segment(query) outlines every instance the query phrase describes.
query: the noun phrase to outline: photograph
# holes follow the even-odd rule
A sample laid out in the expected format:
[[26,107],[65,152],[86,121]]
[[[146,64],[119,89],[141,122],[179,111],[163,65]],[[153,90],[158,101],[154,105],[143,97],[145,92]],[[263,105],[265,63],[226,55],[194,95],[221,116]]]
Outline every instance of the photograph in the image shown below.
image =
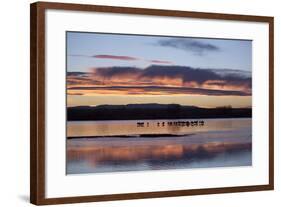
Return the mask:
[[67,110],[66,131],[66,174],[101,173],[136,171],[186,169],[224,167],[239,167],[252,165],[252,41],[245,39],[225,39],[194,37],[145,35],[137,34],[117,34],[73,31],[66,31],[66,94]]
[[30,144],[30,203],[37,205],[46,205],[128,200],[136,199],[157,198],[270,190],[274,190],[274,16],[264,16],[255,12],[251,13],[236,12],[231,9],[231,13],[220,13],[216,10],[205,11],[201,6],[195,10],[178,10],[172,7],[168,10],[155,7],[138,7],[52,2],[35,2],[30,5]]

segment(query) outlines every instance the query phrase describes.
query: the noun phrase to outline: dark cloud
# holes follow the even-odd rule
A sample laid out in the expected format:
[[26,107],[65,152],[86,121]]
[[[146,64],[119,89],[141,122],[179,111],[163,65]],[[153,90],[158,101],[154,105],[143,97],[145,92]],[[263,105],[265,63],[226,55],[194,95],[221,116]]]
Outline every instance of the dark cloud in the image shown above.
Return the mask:
[[183,50],[188,52],[192,52],[197,55],[202,55],[206,52],[215,52],[220,50],[221,49],[217,46],[209,43],[205,43],[201,41],[183,38],[172,38],[174,39],[159,40],[156,44],[165,47],[169,47],[178,49]]
[[143,71],[142,70],[137,68],[131,67],[111,67],[109,68],[101,68],[93,69],[94,74],[98,75],[104,78],[108,78],[107,79],[115,76],[119,76],[119,77],[130,74],[137,75],[135,74],[139,74]]
[[214,81],[210,84],[213,85],[218,82],[220,86],[225,85],[235,85],[239,86],[241,84],[251,89],[251,77],[245,76],[242,71],[239,75],[237,70],[235,74],[229,73],[231,74],[221,74],[217,73],[211,69],[199,69],[190,67],[182,66],[169,66],[157,65],[153,65],[143,69],[136,68],[130,67],[119,67],[101,68],[95,69],[94,74],[95,74],[104,78],[109,78],[117,75],[121,80],[123,75],[130,75],[133,77],[137,76],[137,80],[142,80],[144,79],[153,81],[158,78],[163,79],[180,79],[184,85],[184,83],[194,82],[198,85],[201,85],[209,81]]
[[75,85],[92,85],[94,84],[99,85],[100,83],[101,82],[93,79],[92,78],[90,73],[82,72],[68,72],[67,75],[67,84],[68,86]]
[[199,84],[201,84],[208,80],[216,80],[220,78],[217,74],[209,70],[195,69],[190,67],[180,66],[160,66],[152,65],[145,69],[142,74],[143,77],[149,77],[154,78],[159,77],[166,78],[164,77],[175,78],[180,78],[185,82],[193,81]]
[[156,63],[163,64],[172,64],[172,62],[170,61],[156,60],[150,60],[151,63],[154,63],[158,64]]
[[132,67],[119,67],[95,68],[89,73],[68,73],[67,81],[68,83],[68,88],[74,90],[82,90],[105,91],[112,92],[121,91],[128,94],[188,94],[211,95],[215,95],[250,96],[252,92],[252,79],[249,73],[246,74],[242,71],[235,70],[235,74],[231,69],[229,74],[226,72],[222,73],[212,69],[202,69],[182,66],[152,65],[144,69]]

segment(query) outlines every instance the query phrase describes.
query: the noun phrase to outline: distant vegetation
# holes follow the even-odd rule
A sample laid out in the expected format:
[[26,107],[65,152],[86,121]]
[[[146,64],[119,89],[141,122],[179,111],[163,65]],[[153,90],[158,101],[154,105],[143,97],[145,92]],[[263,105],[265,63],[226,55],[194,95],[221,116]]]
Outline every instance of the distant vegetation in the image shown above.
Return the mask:
[[157,119],[190,119],[215,118],[235,118],[252,117],[252,108],[233,108],[229,106],[213,108],[203,108],[192,106],[184,106],[177,104],[130,104],[126,105],[109,105],[89,106],[67,107],[67,121],[92,120],[134,120]]

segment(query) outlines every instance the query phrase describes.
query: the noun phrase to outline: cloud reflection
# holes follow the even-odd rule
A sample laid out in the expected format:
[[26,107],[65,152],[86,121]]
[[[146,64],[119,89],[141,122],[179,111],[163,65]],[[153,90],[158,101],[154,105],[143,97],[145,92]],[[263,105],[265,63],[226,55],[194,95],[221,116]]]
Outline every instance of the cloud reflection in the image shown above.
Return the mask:
[[211,142],[213,143],[199,144],[168,144],[166,143],[162,145],[144,145],[128,146],[124,145],[118,146],[98,145],[98,144],[90,146],[91,145],[83,146],[68,146],[67,151],[67,157],[69,162],[81,161],[85,161],[93,167],[103,166],[115,164],[125,165],[134,163],[135,164],[145,162],[159,162],[163,163],[178,162],[190,163],[195,162],[212,159],[224,153],[237,153],[251,150],[251,143],[231,143]]

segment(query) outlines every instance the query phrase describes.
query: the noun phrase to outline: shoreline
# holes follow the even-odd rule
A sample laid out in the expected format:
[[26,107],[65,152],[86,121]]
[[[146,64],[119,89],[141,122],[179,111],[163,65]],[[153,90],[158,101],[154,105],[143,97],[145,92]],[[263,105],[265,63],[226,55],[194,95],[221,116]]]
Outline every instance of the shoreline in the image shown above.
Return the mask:
[[77,136],[67,137],[67,139],[88,139],[105,138],[115,138],[113,137],[120,138],[155,138],[164,137],[162,138],[171,137],[177,137],[190,136],[195,134],[193,133],[189,133],[191,134],[141,134],[123,135],[117,135],[99,136]]
[[118,119],[120,120],[115,119],[99,120],[66,120],[66,122],[100,122],[112,122],[121,121],[119,122],[126,121],[135,121],[139,122],[146,121],[181,121],[186,120],[190,121],[199,120],[211,120],[216,119],[214,120],[229,119],[252,119],[252,116],[248,116],[250,117],[234,117],[220,118],[222,117],[216,118],[191,118],[169,119],[163,118],[162,120],[161,118],[157,119]]

